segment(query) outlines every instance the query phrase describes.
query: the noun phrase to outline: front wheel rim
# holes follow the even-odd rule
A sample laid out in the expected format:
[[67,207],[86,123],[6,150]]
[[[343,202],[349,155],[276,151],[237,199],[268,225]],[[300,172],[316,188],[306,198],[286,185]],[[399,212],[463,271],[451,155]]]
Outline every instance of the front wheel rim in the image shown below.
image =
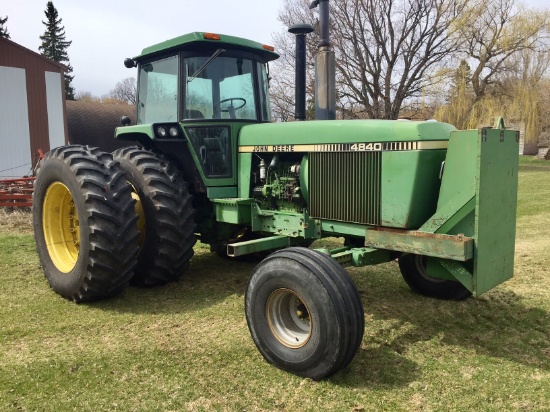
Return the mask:
[[47,249],[50,257],[53,263],[60,272],[64,273],[68,273],[73,270],[77,262],[80,249],[80,234],[79,221],[73,197],[68,188],[62,182],[55,182],[48,187],[45,195],[43,205],[43,231]]
[[268,298],[266,306],[267,319],[270,330],[280,343],[289,348],[297,349],[306,345],[312,334],[313,326],[309,309],[301,297],[296,292],[286,288],[282,288],[272,292]]

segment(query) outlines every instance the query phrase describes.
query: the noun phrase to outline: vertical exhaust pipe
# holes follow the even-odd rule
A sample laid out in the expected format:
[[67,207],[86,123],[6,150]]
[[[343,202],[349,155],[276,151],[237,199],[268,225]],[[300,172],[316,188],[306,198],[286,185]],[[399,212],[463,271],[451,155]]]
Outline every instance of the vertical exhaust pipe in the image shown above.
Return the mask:
[[300,121],[304,121],[306,118],[306,35],[314,30],[312,26],[307,24],[297,24],[290,27],[288,31],[296,36],[295,65],[295,120]]
[[336,118],[336,100],[335,77],[335,54],[331,46],[329,32],[330,23],[329,14],[329,0],[314,0],[310,5],[310,10],[319,6],[319,29],[320,41],[318,45],[318,52],[316,56],[315,69],[315,100],[316,104],[315,111],[316,119],[321,120],[332,120]]
[[330,47],[331,45],[330,41],[329,28],[329,0],[321,0],[312,3],[309,8],[315,7],[315,3],[319,5],[319,21],[320,41],[318,45],[319,48]]

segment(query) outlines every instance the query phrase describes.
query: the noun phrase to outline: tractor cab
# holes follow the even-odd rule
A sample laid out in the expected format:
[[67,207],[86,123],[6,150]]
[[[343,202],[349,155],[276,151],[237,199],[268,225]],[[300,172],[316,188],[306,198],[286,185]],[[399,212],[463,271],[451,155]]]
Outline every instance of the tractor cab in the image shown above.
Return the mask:
[[241,128],[247,124],[271,121],[269,102],[267,62],[279,58],[272,47],[241,38],[209,33],[191,33],[144,49],[141,55],[125,61],[127,67],[138,66],[137,125],[118,128],[115,137],[125,140],[136,140],[146,146],[151,146],[169,156],[188,161],[184,156],[190,156],[195,164],[195,174],[201,175],[194,182],[203,182],[196,187],[199,192],[211,187],[236,186],[236,157],[237,137]]

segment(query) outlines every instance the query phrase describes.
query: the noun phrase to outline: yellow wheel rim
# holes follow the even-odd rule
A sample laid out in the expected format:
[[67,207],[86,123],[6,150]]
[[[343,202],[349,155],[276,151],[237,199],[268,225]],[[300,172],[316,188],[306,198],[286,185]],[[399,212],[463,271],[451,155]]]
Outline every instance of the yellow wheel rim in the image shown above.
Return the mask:
[[47,189],[43,204],[43,230],[47,248],[50,258],[58,270],[63,273],[68,273],[74,269],[78,258],[80,247],[80,233],[79,222],[77,212],[73,198],[68,188],[60,182],[55,182]]
[[131,196],[136,202],[134,208],[137,215],[138,216],[137,225],[139,231],[138,244],[141,248],[144,244],[146,233],[146,224],[145,215],[142,203],[139,196],[136,191],[132,184],[132,192]]

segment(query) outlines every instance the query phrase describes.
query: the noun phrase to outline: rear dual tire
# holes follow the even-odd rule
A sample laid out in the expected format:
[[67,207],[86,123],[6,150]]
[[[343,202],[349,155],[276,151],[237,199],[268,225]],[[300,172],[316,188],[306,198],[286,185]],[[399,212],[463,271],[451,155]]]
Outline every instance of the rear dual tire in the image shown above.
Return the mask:
[[113,161],[112,155],[93,147],[73,145],[57,148],[47,153],[41,163],[34,189],[32,213],[37,252],[47,280],[52,289],[62,296],[77,302],[91,301],[116,295],[124,289],[133,275],[138,250],[137,241],[138,233],[131,191],[117,162]]
[[55,292],[76,302],[92,301],[113,296],[121,292],[130,282],[144,286],[156,285],[179,279],[189,264],[195,242],[193,212],[190,194],[180,172],[160,155],[137,147],[121,149],[112,154],[88,146],[70,145],[49,151],[41,162],[33,197],[33,222],[37,251],[48,282]]
[[133,190],[133,195],[137,202],[138,224],[140,228],[140,249],[132,283],[139,286],[153,286],[179,280],[189,265],[196,239],[194,234],[195,226],[192,199],[182,173],[169,161],[160,154],[138,147],[125,147],[113,152],[114,159],[119,161]]

